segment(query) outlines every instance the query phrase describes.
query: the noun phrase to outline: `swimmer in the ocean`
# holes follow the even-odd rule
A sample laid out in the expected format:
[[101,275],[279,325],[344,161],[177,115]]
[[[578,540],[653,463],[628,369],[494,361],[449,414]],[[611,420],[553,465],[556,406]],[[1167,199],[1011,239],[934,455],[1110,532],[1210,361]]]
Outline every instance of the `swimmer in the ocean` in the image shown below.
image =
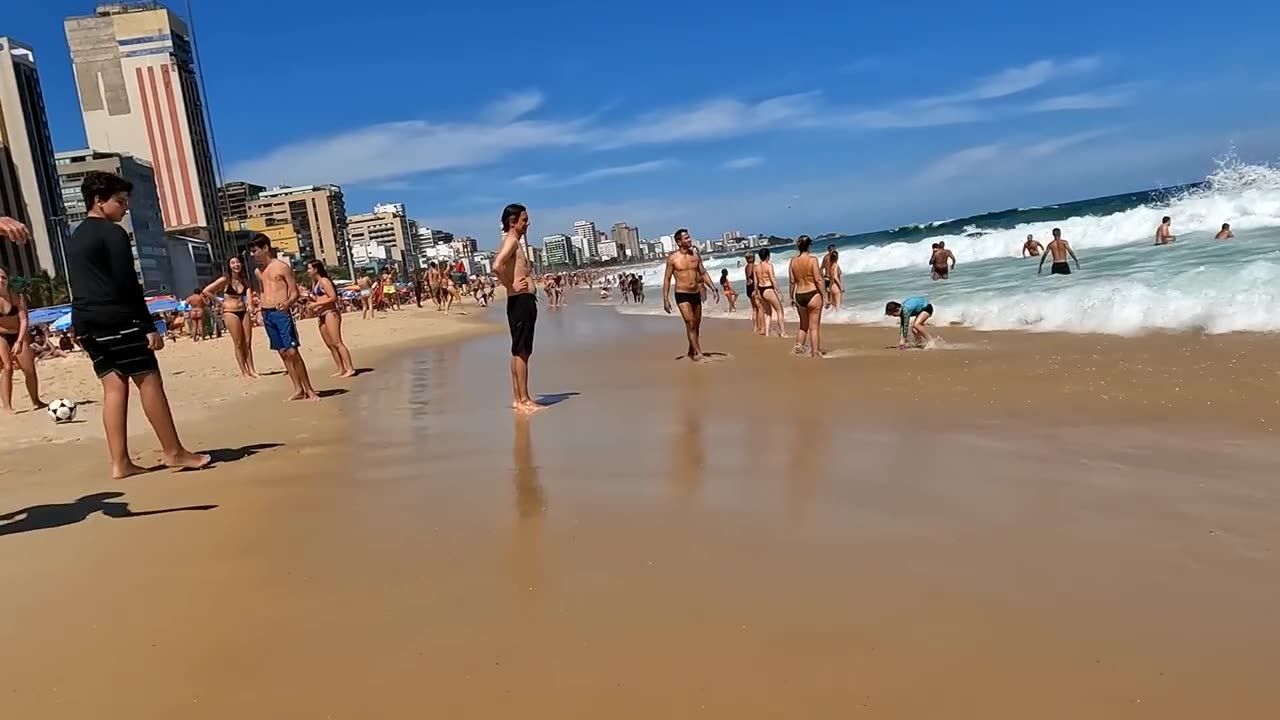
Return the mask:
[[1052,256],[1051,274],[1071,275],[1071,270],[1067,260],[1068,256],[1075,261],[1077,271],[1079,267],[1079,261],[1069,243],[1061,237],[1061,230],[1055,227],[1052,232],[1053,240],[1048,244],[1047,251],[1042,257],[1037,272],[1038,276],[1042,271],[1045,260]]
[[1029,233],[1022,249],[1022,257],[1033,257],[1040,256],[1043,250],[1042,244],[1035,240],[1033,235]]
[[1165,245],[1173,243],[1177,237],[1171,233],[1171,219],[1168,215],[1162,218],[1161,225],[1157,228],[1155,240],[1155,245]]
[[932,339],[924,326],[934,314],[934,308],[924,296],[911,296],[900,303],[891,301],[886,304],[885,312],[886,316],[900,318],[901,336],[898,349],[907,349],[909,336],[917,347],[923,346]]
[[937,243],[930,260],[931,268],[931,276],[933,280],[947,279],[949,275],[950,270],[955,268],[956,259],[953,253],[949,250],[945,248],[945,242],[941,241]]
[[1215,240],[1220,240],[1231,239],[1235,237],[1229,223],[1223,223],[1220,231],[1215,236]]

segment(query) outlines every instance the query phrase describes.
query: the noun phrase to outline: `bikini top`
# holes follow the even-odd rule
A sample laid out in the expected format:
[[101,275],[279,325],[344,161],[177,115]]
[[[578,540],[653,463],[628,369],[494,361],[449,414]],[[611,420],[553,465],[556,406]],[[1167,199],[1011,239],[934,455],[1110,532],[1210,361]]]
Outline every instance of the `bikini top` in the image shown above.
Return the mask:
[[7,299],[10,304],[9,310],[2,314],[0,314],[0,317],[10,317],[18,315],[20,310],[18,303],[12,301],[12,294],[10,293]]

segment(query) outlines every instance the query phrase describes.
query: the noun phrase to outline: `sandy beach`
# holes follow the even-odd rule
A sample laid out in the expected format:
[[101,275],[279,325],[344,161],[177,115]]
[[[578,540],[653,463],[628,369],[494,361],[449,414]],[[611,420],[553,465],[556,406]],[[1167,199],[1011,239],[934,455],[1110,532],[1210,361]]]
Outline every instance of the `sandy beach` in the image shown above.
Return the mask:
[[[168,348],[161,362],[184,437],[223,460],[207,471],[110,480],[93,405],[80,408],[84,424],[66,428],[29,416],[4,419],[0,514],[34,508],[0,526],[0,692],[6,715],[18,718],[495,718],[853,718],[1271,718],[1280,713],[1271,670],[1280,660],[1276,450],[1273,427],[1280,421],[1280,339],[1266,335],[1150,335],[1138,338],[942,330],[948,350],[898,353],[893,328],[829,327],[827,361],[792,357],[790,340],[754,338],[742,322],[707,321],[703,347],[727,357],[699,365],[673,360],[685,347],[679,319],[621,316],[576,294],[565,311],[541,310],[530,387],[549,408],[531,417],[512,417],[509,379],[501,310],[456,323],[429,310],[345,325],[360,377],[316,384],[349,392],[309,406],[279,402],[286,379],[236,380],[228,342]],[[308,365],[319,378],[333,369],[311,326],[304,336]],[[73,369],[43,377],[51,397],[73,395]],[[139,416],[137,454],[156,452]],[[260,371],[277,368],[264,345],[257,349]]]

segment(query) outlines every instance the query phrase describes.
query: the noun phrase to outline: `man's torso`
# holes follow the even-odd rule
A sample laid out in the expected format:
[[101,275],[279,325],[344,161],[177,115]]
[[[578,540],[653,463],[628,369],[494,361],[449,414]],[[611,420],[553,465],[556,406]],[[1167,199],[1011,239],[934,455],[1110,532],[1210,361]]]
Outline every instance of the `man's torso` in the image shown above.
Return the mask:
[[1050,242],[1048,249],[1055,263],[1066,262],[1068,255],[1068,243],[1064,240],[1055,240]]
[[[700,260],[696,255],[677,250],[671,257],[676,292],[688,293],[698,291],[699,285],[699,274]],[[639,287],[639,279],[636,286]]]
[[261,304],[264,308],[277,308],[284,304],[288,298],[288,286],[284,276],[287,266],[281,261],[272,259],[264,268],[259,269],[258,274],[262,285]]

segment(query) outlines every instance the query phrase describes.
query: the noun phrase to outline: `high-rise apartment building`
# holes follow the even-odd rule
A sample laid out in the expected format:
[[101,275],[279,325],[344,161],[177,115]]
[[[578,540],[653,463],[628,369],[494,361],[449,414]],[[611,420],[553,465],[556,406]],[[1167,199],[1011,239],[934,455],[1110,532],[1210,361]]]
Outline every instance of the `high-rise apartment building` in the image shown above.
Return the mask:
[[207,228],[215,255],[229,252],[218,205],[214,159],[203,100],[195,69],[190,31],[183,20],[163,5],[150,1],[100,4],[93,15],[67,18],[64,23],[89,147],[97,150],[126,153],[150,162],[155,173],[165,225],[168,230]]
[[242,181],[236,181],[227,183],[218,188],[218,200],[224,222],[230,223],[248,220],[248,203],[258,198],[261,193],[265,191],[265,187]]
[[384,211],[350,216],[347,220],[350,242],[357,243],[367,247],[372,243],[386,248],[388,259],[396,263],[402,279],[408,279],[410,272],[420,267],[420,263],[416,250],[415,238],[410,234],[409,219],[400,213]]
[[623,253],[631,259],[638,259],[642,257],[640,236],[637,228],[624,223],[617,223],[613,226],[612,240],[616,243],[620,257]]
[[722,240],[726,243],[730,242],[743,237],[740,230],[731,230],[726,232],[722,236]]
[[132,184],[129,211],[121,224],[132,240],[135,270],[145,292],[190,292],[192,287],[176,287],[165,241],[165,233],[154,173],[149,163],[129,155],[84,149],[56,154],[57,171],[61,185],[61,195],[68,221],[76,225],[87,217],[87,207],[80,188],[89,172],[106,172],[120,176]]
[[266,218],[271,224],[292,223],[300,237],[307,237],[312,248],[303,252],[302,259],[320,259],[326,266],[344,267],[348,264],[347,251],[348,218],[342,189],[334,185],[307,185],[292,187],[280,187],[260,192],[257,198],[246,202],[246,213],[249,219],[257,217]]
[[600,259],[604,261],[610,261],[618,258],[618,244],[612,240],[601,242],[598,247],[600,254]]
[[570,237],[564,234],[553,234],[542,238],[543,249],[543,258],[548,266],[567,266],[574,265],[575,248],[571,243]]
[[575,245],[580,249],[583,261],[599,258],[597,229],[593,221],[579,220],[574,223],[574,231]]
[[33,241],[28,248],[10,245],[0,249],[0,261],[4,262],[13,276],[28,276],[40,270],[62,275],[62,242],[68,233],[41,87],[34,54],[31,48],[6,37],[0,37],[0,215],[12,216],[28,225],[33,235]]

